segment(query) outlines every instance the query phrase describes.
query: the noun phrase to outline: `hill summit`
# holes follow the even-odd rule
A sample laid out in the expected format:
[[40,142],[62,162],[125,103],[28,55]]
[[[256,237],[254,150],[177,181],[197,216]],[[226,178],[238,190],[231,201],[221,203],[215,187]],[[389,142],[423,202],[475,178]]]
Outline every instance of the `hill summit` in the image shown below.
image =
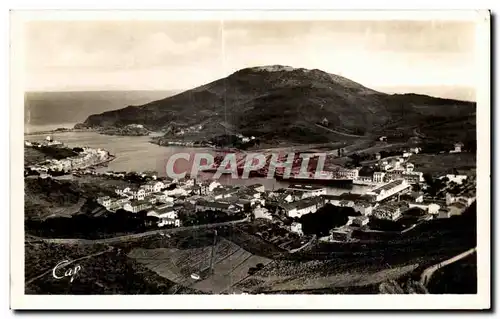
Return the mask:
[[89,116],[83,125],[90,127],[119,127],[131,124],[142,124],[150,130],[166,130],[173,124],[184,127],[201,126],[207,135],[215,135],[230,131],[263,138],[299,142],[313,142],[328,141],[329,130],[318,128],[317,124],[326,120],[329,129],[352,134],[368,134],[393,123],[417,124],[431,117],[460,117],[475,112],[475,103],[436,98],[415,94],[391,95],[376,91],[341,76],[314,69],[295,68],[281,65],[271,65],[246,68],[235,72],[227,77],[170,97],[139,106],[130,106],[117,110]]

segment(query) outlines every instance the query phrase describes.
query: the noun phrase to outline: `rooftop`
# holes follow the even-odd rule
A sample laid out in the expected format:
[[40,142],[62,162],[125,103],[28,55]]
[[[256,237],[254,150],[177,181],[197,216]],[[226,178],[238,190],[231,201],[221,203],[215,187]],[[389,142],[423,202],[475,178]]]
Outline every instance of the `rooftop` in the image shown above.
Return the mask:
[[398,186],[402,185],[404,181],[402,180],[395,180],[373,190],[372,192],[376,193],[380,193],[380,192],[389,190]]
[[197,205],[207,207],[222,209],[227,209],[232,205],[228,203],[217,202],[213,201],[201,201],[197,203]]
[[288,189],[298,190],[307,191],[311,191],[324,189],[324,187],[312,185],[298,184],[293,184],[288,187]]

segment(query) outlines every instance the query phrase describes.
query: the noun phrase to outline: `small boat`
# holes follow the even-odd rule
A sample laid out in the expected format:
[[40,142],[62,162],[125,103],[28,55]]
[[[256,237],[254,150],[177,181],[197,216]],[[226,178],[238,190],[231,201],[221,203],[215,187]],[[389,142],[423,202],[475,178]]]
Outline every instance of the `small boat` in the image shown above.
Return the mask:
[[191,273],[191,278],[196,280],[200,280],[200,276],[198,274],[194,273],[192,275]]

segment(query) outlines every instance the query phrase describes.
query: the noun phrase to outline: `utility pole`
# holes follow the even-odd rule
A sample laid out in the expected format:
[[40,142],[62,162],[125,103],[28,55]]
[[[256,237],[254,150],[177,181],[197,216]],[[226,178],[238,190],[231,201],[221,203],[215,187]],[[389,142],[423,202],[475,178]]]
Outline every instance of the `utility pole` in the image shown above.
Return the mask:
[[209,269],[210,274],[213,274],[214,272],[213,267],[215,256],[215,249],[217,241],[217,230],[214,231],[214,236],[212,248],[211,253],[211,257]]

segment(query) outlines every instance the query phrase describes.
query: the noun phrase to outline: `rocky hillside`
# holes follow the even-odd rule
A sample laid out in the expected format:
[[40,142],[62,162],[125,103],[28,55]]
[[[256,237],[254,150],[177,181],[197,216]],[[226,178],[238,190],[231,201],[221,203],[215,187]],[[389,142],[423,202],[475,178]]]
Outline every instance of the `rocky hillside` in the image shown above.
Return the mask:
[[[414,94],[390,95],[375,91],[343,77],[327,73],[317,69],[311,70],[277,65],[242,69],[227,77],[176,95],[140,106],[130,106],[117,110],[89,116],[83,124],[89,127],[119,127],[131,124],[142,124],[150,130],[165,130],[175,123],[182,126],[202,125],[205,136],[219,134],[230,131],[267,139],[275,139],[304,142],[321,141],[327,140],[331,130],[354,134],[367,134],[391,125],[419,125],[435,117],[441,120],[473,114],[475,110],[475,103],[436,98]],[[329,130],[325,130],[316,126],[320,122],[327,123]]]

